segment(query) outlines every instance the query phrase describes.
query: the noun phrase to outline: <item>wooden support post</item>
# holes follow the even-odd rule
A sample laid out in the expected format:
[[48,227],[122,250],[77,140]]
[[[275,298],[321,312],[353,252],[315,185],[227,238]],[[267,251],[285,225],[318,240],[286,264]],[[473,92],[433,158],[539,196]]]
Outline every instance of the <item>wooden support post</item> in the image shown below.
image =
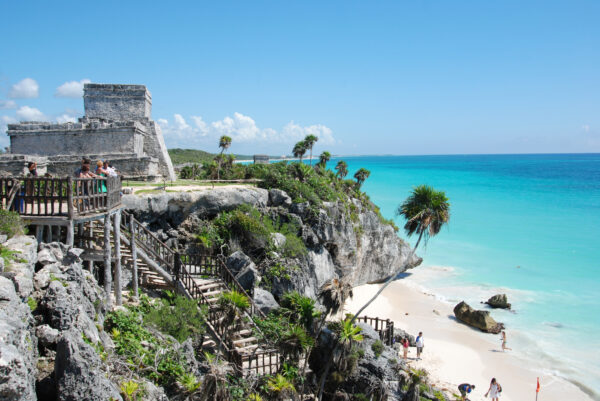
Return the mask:
[[111,219],[109,214],[106,214],[104,218],[104,287],[106,294],[106,302],[109,309],[112,305],[111,294],[112,287],[111,254],[110,231]]
[[74,224],[72,220],[70,220],[68,221],[67,230],[66,245],[70,247],[72,247],[74,244]]
[[135,219],[130,215],[130,222],[131,242],[130,242],[132,261],[132,275],[134,299],[137,300],[138,294],[138,278],[137,255],[137,248],[135,240]]
[[78,223],[78,228],[77,230],[79,238],[78,245],[79,248],[83,248],[84,246],[84,240],[83,238],[85,234],[84,233],[84,224],[82,223]]
[[48,225],[46,226],[45,227],[45,242],[47,243],[51,243],[52,241],[52,226]]
[[39,245],[43,240],[43,225],[38,225],[40,224],[36,225],[36,239]]
[[121,210],[118,210],[114,215],[114,220],[113,233],[114,237],[115,259],[115,293],[116,303],[118,306],[122,305],[122,291],[121,276],[122,278],[121,269],[120,230],[121,220]]

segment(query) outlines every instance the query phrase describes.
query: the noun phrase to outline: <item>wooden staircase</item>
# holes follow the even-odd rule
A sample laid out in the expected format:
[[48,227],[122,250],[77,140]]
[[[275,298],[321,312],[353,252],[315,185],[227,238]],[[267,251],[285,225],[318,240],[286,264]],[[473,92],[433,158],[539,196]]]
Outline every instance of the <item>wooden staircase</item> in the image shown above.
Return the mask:
[[[259,330],[252,321],[252,317],[265,317],[220,258],[210,255],[182,255],[167,246],[130,214],[123,212],[120,237],[121,265],[127,268],[133,268],[131,241],[133,235],[137,250],[137,265],[139,284],[145,287],[159,289],[173,289],[185,296],[198,300],[199,304],[207,307],[207,330],[211,337],[203,346],[220,350],[241,374],[246,375],[250,373],[258,375],[277,373],[282,359],[276,350],[257,337]],[[244,315],[240,316],[228,327],[223,327],[224,315],[219,301],[221,293],[234,290],[246,295],[250,303],[250,308]],[[103,226],[93,227],[94,237],[103,240]],[[114,230],[111,230],[111,243],[114,244],[113,237]]]

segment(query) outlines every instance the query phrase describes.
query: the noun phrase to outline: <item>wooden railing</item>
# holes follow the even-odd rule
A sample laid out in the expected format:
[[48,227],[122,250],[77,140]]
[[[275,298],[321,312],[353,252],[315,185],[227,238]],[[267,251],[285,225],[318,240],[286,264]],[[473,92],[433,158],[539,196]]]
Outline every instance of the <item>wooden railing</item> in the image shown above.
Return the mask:
[[373,327],[379,334],[380,338],[385,345],[392,346],[394,337],[394,322],[389,319],[381,319],[377,317],[371,317],[363,316],[356,319],[357,322],[363,322],[367,323]]
[[70,218],[109,211],[121,203],[121,177],[81,178],[66,177],[62,178],[44,177],[0,177],[0,204],[3,209],[11,209],[24,216],[58,216],[62,216]]
[[[246,296],[250,304],[248,315],[262,318],[266,317],[220,258],[215,256],[203,254],[181,254],[173,250],[161,241],[149,230],[134,219],[133,215],[123,211],[123,217],[121,221],[121,230],[129,238],[135,240],[137,245],[149,256],[153,258],[173,277],[174,281],[179,282],[191,298],[197,300],[200,305],[211,305],[196,282],[197,277],[212,278],[217,278],[223,281],[230,290],[235,290]],[[219,309],[208,307],[207,321],[221,340],[221,347],[228,358],[241,373],[254,372],[258,374],[272,374],[278,371],[280,364],[280,356],[276,349],[261,349],[251,354],[243,354],[237,351],[230,342],[224,341],[225,331],[226,327],[222,327],[223,315]],[[132,218],[135,222],[133,237],[130,228]],[[247,321],[258,330],[251,318]]]

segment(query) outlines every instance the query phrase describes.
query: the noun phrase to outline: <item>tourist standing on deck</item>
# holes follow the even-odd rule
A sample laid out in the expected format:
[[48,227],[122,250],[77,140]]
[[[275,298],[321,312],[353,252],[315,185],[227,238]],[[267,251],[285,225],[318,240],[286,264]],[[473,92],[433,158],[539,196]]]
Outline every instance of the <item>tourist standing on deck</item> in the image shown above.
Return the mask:
[[421,359],[420,357],[424,347],[424,342],[423,333],[421,332],[420,331],[416,339],[417,357],[417,359]]
[[38,176],[37,169],[37,164],[34,162],[29,162],[28,165],[28,172],[29,170],[28,176],[30,177],[34,177]]

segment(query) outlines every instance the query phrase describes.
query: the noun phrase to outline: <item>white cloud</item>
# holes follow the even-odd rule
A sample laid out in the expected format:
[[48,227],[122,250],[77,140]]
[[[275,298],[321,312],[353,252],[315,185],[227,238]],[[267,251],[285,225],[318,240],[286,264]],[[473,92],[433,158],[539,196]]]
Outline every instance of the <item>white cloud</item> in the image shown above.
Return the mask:
[[39,110],[35,108],[27,106],[22,106],[17,110],[16,115],[21,121],[42,121],[46,119],[45,115]]
[[0,100],[0,109],[13,109],[17,108],[17,104],[12,100]]
[[56,121],[59,123],[65,123],[69,122],[76,123],[77,121],[77,117],[65,113],[56,117]]
[[586,124],[582,126],[582,130],[587,133],[588,132],[590,132],[590,125]]
[[175,122],[175,128],[181,131],[186,131],[190,129],[191,128],[187,123],[183,117],[179,114],[175,114],[174,116]]
[[260,128],[253,118],[236,112],[232,116],[228,116],[220,120],[209,122],[204,121],[201,116],[191,116],[190,118],[193,124],[189,124],[181,114],[175,114],[173,124],[166,119],[158,119],[168,145],[180,147],[198,147],[206,149],[215,148],[219,137],[225,135],[232,137],[233,143],[250,150],[260,149],[270,151],[285,151],[294,143],[310,134],[317,136],[321,145],[331,145],[336,143],[331,129],[321,124],[306,126],[302,126],[292,121],[287,124],[280,130],[269,128]]
[[89,83],[92,81],[88,79],[83,79],[80,81],[69,81],[64,83],[57,88],[55,92],[55,97],[74,98],[81,98],[83,95],[83,87],[85,83]]
[[11,98],[37,98],[39,95],[39,85],[34,79],[30,78],[26,78],[12,86],[8,96]]

